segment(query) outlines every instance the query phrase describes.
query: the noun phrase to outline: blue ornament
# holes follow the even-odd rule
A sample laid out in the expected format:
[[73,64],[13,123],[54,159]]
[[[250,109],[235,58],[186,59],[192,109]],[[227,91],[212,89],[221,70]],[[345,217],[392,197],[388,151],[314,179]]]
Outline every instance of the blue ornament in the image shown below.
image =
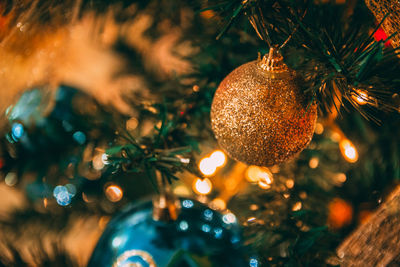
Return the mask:
[[180,199],[181,209],[177,219],[171,222],[157,221],[153,219],[153,206],[151,201],[130,206],[110,222],[100,239],[87,266],[92,267],[99,267],[103,266],[112,267],[132,266],[149,267],[165,267],[169,266],[180,267],[204,266],[217,267],[236,267],[249,266],[245,259],[245,255],[241,237],[241,229],[234,214],[229,212],[220,213],[195,200],[187,199]]

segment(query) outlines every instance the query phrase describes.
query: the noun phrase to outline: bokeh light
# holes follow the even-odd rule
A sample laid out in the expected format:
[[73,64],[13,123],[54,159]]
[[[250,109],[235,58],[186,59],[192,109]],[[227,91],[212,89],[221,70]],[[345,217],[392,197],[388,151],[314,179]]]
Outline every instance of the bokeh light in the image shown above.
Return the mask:
[[357,90],[356,92],[352,94],[352,99],[358,103],[360,105],[364,105],[368,103],[369,97],[367,93],[367,92],[361,90]]
[[14,172],[10,172],[5,176],[4,180],[6,185],[10,186],[14,186],[17,183],[18,179],[17,174]]
[[210,207],[215,210],[225,210],[226,208],[226,203],[223,199],[219,198],[215,198],[210,204]]
[[199,164],[199,168],[202,173],[207,176],[209,176],[213,175],[216,171],[217,166],[215,164],[211,158],[207,157],[206,157],[202,159]]
[[180,185],[176,186],[173,190],[173,192],[175,195],[182,196],[190,196],[191,192],[190,193],[190,189],[189,189],[184,185]]
[[213,161],[216,166],[217,167],[221,167],[225,165],[226,163],[227,158],[224,152],[220,150],[216,150],[210,155],[210,159]]
[[121,200],[123,196],[123,192],[121,188],[119,186],[115,185],[110,185],[106,187],[105,193],[107,198],[112,202],[117,202]]
[[313,169],[317,168],[319,164],[319,159],[316,157],[312,157],[309,162],[309,167]]
[[334,198],[329,204],[329,208],[328,206],[329,211],[328,222],[329,226],[335,229],[338,229],[350,224],[352,220],[353,216],[353,208],[351,204],[344,200],[339,198]]
[[324,131],[324,127],[321,123],[317,123],[314,131],[316,134],[322,134]]
[[263,167],[259,167],[253,165],[248,167],[246,171],[245,176],[247,180],[248,181],[252,183],[258,183],[264,185],[264,184],[268,185],[268,189],[273,181],[273,176],[271,172],[268,168]]
[[57,202],[60,206],[66,206],[70,204],[74,195],[69,193],[66,186],[59,185],[55,187],[53,191],[53,195]]
[[342,155],[345,159],[347,161],[351,163],[353,163],[357,162],[358,158],[358,153],[355,146],[347,139],[343,139],[339,144],[340,150],[342,154]]
[[196,178],[193,183],[193,189],[195,193],[202,195],[206,195],[210,193],[212,189],[212,183],[210,179],[206,178],[204,179]]
[[136,129],[139,123],[139,122],[136,117],[132,117],[126,121],[126,128],[128,131],[132,131],[132,130]]
[[302,203],[300,202],[296,202],[292,208],[292,211],[299,211],[302,207]]
[[286,187],[289,189],[292,189],[293,188],[295,183],[293,179],[288,179],[287,181],[286,179],[285,185],[286,183]]

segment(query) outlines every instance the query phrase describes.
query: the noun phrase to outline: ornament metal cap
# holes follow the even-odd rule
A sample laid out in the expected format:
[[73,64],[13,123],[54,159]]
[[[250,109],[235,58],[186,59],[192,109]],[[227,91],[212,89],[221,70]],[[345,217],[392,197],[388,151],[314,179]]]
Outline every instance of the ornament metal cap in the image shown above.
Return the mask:
[[156,170],[157,181],[159,186],[160,194],[153,199],[153,220],[158,221],[168,222],[175,221],[178,217],[180,210],[180,204],[177,198],[173,194],[170,190],[170,187],[164,181],[160,172]]
[[279,49],[276,47],[270,47],[269,53],[265,55],[259,63],[259,66],[264,70],[269,72],[278,73],[283,72],[287,72],[290,70],[289,69],[285,63],[284,63],[282,55],[279,53]]

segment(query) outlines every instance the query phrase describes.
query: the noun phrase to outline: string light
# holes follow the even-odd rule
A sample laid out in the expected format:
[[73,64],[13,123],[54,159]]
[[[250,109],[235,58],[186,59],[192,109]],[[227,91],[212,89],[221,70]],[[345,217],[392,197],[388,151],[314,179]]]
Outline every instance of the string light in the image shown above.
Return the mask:
[[199,164],[199,168],[202,173],[207,176],[209,176],[213,175],[216,171],[217,167],[213,161],[208,157],[206,157],[202,159]]
[[270,189],[271,187],[271,185],[262,180],[261,179],[258,183],[258,186],[263,189]]
[[227,158],[224,152],[220,150],[216,150],[208,157],[204,157],[199,163],[199,168],[202,173],[206,176],[211,176],[216,173],[217,168],[224,166],[226,164]]
[[295,184],[293,179],[287,179],[285,183],[287,188],[290,189],[294,187],[294,183]]
[[94,156],[92,161],[92,165],[95,170],[99,170],[103,169],[105,165],[104,163],[103,156],[105,154],[101,154],[99,152],[98,154]]
[[352,95],[352,99],[358,103],[360,105],[364,105],[368,103],[369,98],[368,93],[362,90],[356,90]]
[[202,195],[206,195],[210,193],[212,189],[212,185],[211,180],[207,178],[203,179],[198,178],[194,180],[193,185],[193,190],[198,194]]
[[227,160],[226,156],[224,152],[220,150],[216,150],[210,155],[210,159],[213,161],[216,166],[217,167],[221,167],[225,165]]
[[320,135],[321,134],[322,134],[324,130],[324,126],[320,123],[317,123],[314,131],[315,133]]
[[226,203],[223,199],[219,198],[215,198],[210,204],[210,208],[214,209],[215,210],[225,210],[226,208]]
[[337,173],[334,177],[335,182],[340,183],[338,184],[344,183],[347,179],[346,175],[343,173]]
[[246,171],[245,176],[248,181],[252,183],[260,183],[261,181],[261,185],[262,187],[265,183],[268,188],[271,186],[269,186],[272,182],[273,181],[272,174],[267,168],[263,168],[256,166],[252,165],[251,167],[250,165]]
[[317,168],[319,164],[319,159],[316,157],[312,157],[309,162],[309,167],[313,169]]
[[301,209],[302,207],[302,203],[300,202],[296,202],[293,207],[292,210],[293,211],[297,211]]
[[337,143],[340,142],[341,138],[341,134],[335,131],[332,132],[330,137],[332,141],[337,142]]
[[339,143],[339,147],[343,157],[345,158],[345,160],[351,163],[355,163],[358,159],[358,153],[355,146],[351,143],[351,141],[347,139],[344,139]]
[[119,186],[115,185],[110,185],[106,188],[105,193],[107,198],[112,202],[117,202],[121,200],[123,196],[123,192],[121,188]]

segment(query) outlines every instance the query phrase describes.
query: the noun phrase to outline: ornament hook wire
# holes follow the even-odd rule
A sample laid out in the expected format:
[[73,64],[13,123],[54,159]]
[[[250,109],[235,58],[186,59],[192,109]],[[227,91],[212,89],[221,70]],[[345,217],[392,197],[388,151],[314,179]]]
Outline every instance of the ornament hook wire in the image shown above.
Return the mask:
[[[256,9],[254,6],[251,9],[251,15],[248,16],[249,21],[252,26],[261,40],[265,41],[270,48],[274,46],[270,35],[269,32],[266,21],[264,17],[261,9],[258,5]],[[295,28],[292,31],[284,42],[280,45],[275,45],[278,51],[285,47],[292,38],[297,31],[300,25],[301,24],[297,24]],[[300,20],[300,22],[303,20],[307,12],[307,10],[305,10]]]

